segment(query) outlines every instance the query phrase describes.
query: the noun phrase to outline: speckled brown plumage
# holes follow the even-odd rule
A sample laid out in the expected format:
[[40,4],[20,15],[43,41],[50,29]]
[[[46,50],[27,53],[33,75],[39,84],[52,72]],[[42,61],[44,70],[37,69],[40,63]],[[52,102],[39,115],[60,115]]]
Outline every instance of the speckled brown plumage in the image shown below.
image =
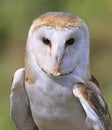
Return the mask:
[[92,77],[88,82],[87,80],[86,84],[79,83],[78,88],[78,89],[82,95],[87,101],[89,104],[99,117],[102,122],[104,126],[105,130],[112,130],[111,121],[111,119],[107,105],[104,99],[101,94],[100,87],[99,89],[99,84],[96,79],[92,76]]

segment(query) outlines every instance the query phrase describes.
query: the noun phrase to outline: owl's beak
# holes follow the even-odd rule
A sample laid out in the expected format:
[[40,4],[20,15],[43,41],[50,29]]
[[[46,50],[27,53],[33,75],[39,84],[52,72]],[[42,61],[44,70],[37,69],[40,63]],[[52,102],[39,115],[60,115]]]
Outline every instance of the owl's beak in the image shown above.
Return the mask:
[[58,73],[60,72],[60,64],[58,63],[56,63],[54,67],[54,71]]
[[54,61],[53,66],[54,66],[53,69],[54,73],[61,73],[61,65],[64,55],[64,47],[61,43],[60,45],[58,41],[57,44],[56,42],[54,47],[53,45],[52,52],[53,63]]
[[54,63],[53,72],[52,73],[57,76],[60,75],[61,75],[61,64],[63,57],[64,56],[56,55],[54,58]]

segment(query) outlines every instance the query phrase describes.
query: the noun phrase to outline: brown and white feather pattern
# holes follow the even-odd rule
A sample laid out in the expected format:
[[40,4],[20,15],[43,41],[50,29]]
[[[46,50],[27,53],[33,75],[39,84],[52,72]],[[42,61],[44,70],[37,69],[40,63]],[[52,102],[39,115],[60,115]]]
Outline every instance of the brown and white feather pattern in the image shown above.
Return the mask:
[[87,115],[87,120],[85,121],[89,122],[89,123],[94,129],[95,130],[111,130],[112,128],[111,123],[111,119],[107,105],[103,97],[102,96],[99,86],[99,85],[96,79],[95,79],[92,75],[91,80],[87,81],[85,84],[81,83],[80,83],[75,86],[74,87],[73,91],[74,95],[78,98],[82,105]]

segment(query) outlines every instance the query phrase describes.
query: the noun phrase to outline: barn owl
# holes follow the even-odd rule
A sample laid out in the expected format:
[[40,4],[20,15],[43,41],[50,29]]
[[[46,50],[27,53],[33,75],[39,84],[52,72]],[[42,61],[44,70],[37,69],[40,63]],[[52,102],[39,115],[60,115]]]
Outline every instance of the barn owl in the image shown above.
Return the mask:
[[15,72],[14,77],[12,84],[10,99],[10,110],[11,116],[18,130],[111,130],[111,120],[107,105],[105,102],[100,89],[97,81],[91,74],[89,64],[89,33],[88,28],[85,22],[79,17],[69,13],[57,12],[49,12],[42,15],[33,21],[29,31],[28,36],[26,47],[25,60],[25,67],[20,69]]

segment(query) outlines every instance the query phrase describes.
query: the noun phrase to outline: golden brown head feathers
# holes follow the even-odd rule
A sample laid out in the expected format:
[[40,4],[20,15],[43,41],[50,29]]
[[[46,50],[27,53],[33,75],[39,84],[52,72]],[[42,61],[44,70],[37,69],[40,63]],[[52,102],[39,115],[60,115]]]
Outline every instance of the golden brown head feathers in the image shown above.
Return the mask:
[[45,25],[46,26],[53,26],[54,28],[61,27],[61,28],[66,27],[71,27],[78,26],[82,20],[78,17],[70,13],[56,12],[49,12],[47,13],[46,13],[42,15],[33,21],[33,25],[34,24],[36,28],[38,28]]

